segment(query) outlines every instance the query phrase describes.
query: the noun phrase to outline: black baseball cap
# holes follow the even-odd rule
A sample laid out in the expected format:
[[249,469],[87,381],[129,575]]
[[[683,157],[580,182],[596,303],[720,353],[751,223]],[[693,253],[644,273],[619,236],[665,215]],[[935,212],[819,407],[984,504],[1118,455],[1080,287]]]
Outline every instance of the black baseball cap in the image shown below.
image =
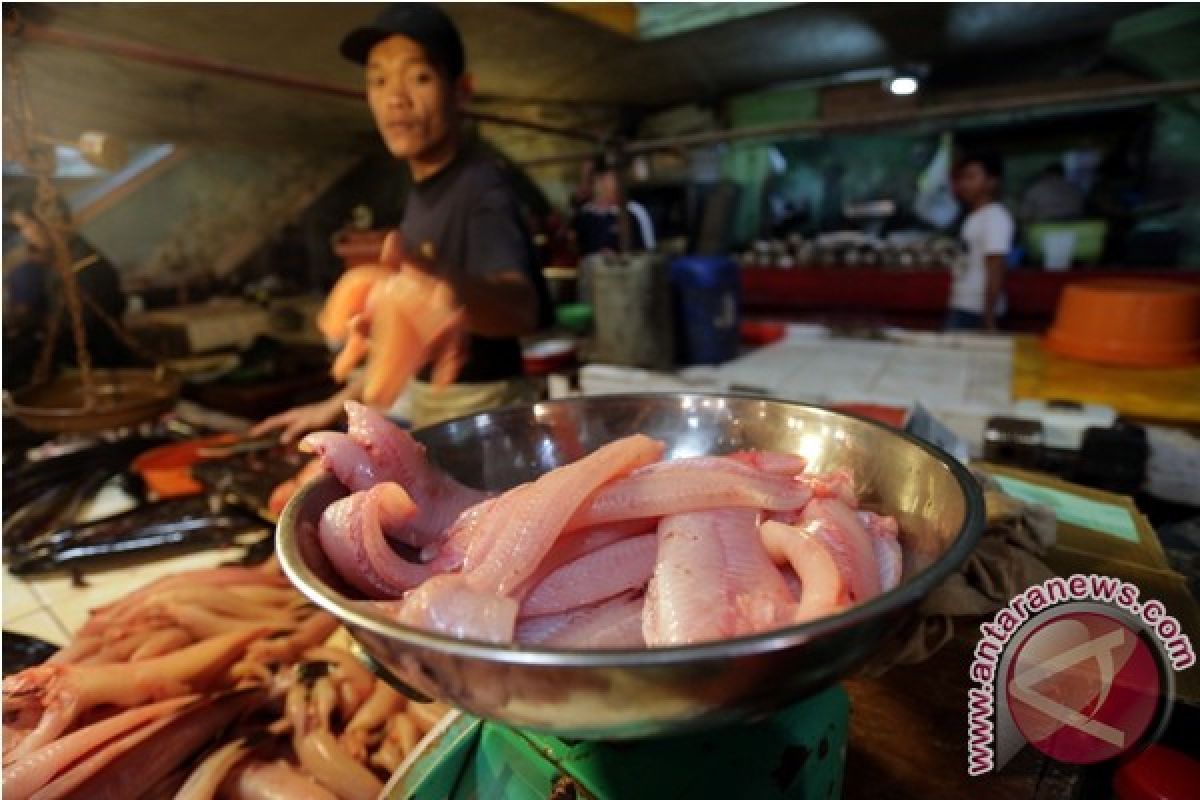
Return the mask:
[[431,60],[446,69],[452,79],[461,76],[465,67],[465,52],[459,32],[449,17],[436,5],[425,3],[395,3],[385,7],[371,24],[354,29],[342,41],[339,49],[344,58],[365,66],[370,50],[379,42],[393,35],[402,35],[422,45]]

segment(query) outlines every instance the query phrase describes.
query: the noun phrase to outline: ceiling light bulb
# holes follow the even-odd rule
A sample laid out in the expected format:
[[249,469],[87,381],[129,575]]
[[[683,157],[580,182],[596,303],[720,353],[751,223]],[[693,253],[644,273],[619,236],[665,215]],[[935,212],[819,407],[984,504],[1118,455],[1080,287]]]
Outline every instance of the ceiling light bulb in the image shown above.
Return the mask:
[[919,82],[915,77],[907,75],[899,75],[892,78],[888,84],[888,89],[892,94],[904,96],[915,94],[919,87]]

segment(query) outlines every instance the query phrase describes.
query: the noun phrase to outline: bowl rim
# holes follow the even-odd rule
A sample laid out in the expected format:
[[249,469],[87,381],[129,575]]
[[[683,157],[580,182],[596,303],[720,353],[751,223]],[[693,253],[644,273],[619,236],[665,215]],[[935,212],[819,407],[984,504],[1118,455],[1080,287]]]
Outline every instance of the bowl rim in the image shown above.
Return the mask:
[[[965,496],[965,518],[952,544],[940,557],[898,586],[867,601],[830,616],[753,635],[696,644],[632,649],[559,650],[489,643],[479,640],[461,639],[396,623],[379,614],[349,605],[369,602],[349,599],[324,583],[310,570],[300,554],[296,536],[298,512],[310,494],[338,481],[333,475],[318,476],[301,487],[287,504],[276,526],[276,550],[282,569],[297,589],[319,607],[335,616],[342,624],[447,655],[518,666],[607,668],[656,667],[704,662],[790,649],[875,617],[881,617],[915,603],[945,579],[973,552],[983,532],[986,515],[982,490],[966,468],[947,452],[917,437],[867,417],[814,405],[748,394],[692,392],[659,392],[598,395],[542,401],[531,406],[579,404],[599,400],[693,399],[736,399],[790,406],[836,417],[846,417],[898,436],[928,453],[952,474]],[[528,405],[482,412],[488,414],[503,413],[529,407]],[[431,429],[472,417],[479,413],[444,421]]]

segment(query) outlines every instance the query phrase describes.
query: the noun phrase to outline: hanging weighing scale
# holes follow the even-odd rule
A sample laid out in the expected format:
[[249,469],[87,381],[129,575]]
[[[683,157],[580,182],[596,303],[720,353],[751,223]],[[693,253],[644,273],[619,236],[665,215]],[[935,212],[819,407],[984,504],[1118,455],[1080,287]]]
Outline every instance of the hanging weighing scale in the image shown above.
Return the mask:
[[[135,353],[146,356],[146,349],[130,336],[120,322],[103,313],[96,304],[80,292],[75,274],[80,265],[72,263],[69,248],[70,224],[63,214],[60,196],[52,180],[56,165],[54,148],[38,135],[22,69],[12,54],[6,53],[5,73],[11,79],[11,102],[5,110],[6,153],[22,164],[35,181],[36,193],[32,214],[50,238],[50,266],[59,279],[63,295],[46,322],[47,337],[30,385],[12,392],[6,402],[7,410],[29,429],[47,433],[92,432],[117,427],[132,426],[155,418],[174,406],[182,385],[179,377],[161,366],[153,369],[95,369],[91,363],[83,317],[84,303]],[[52,357],[64,315],[70,325],[78,369],[51,377]]]

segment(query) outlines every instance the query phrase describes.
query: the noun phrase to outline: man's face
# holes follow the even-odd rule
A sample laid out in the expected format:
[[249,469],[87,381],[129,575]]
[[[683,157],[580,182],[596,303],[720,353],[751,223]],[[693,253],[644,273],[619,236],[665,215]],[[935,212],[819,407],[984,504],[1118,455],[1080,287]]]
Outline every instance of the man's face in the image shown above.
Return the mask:
[[458,101],[457,91],[445,74],[430,62],[422,46],[407,37],[394,35],[376,44],[370,51],[366,68],[367,95],[368,103],[385,144],[395,157],[405,159],[417,158],[445,143],[457,123]]
[[593,200],[599,205],[615,205],[617,201],[617,183],[615,171],[604,171],[596,173],[593,179]]
[[991,199],[994,195],[997,183],[995,178],[989,176],[981,164],[972,162],[961,166],[957,171],[954,178],[954,190],[959,199],[971,208],[975,208]]

